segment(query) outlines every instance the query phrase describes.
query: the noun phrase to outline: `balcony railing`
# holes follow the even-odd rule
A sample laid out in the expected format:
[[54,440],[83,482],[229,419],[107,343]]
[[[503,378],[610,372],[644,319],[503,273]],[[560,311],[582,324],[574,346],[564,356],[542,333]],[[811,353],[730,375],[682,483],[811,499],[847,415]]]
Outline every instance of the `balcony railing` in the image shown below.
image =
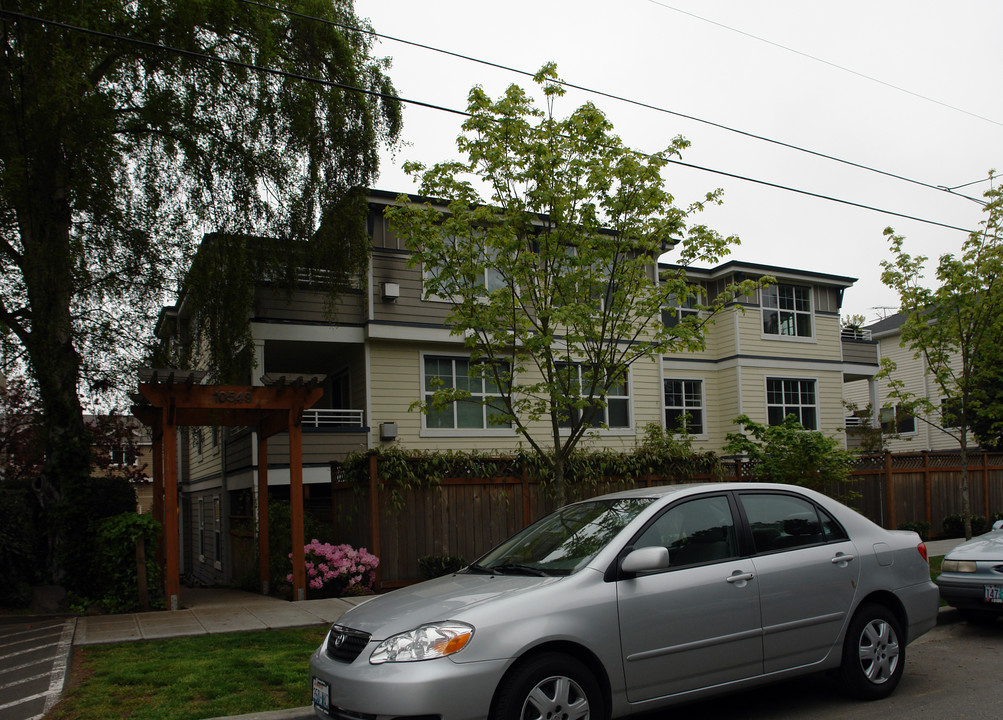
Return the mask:
[[843,327],[841,330],[841,340],[849,340],[872,341],[872,334],[870,330],[850,327]]
[[310,409],[303,412],[302,424],[304,428],[364,428],[364,411],[352,409]]

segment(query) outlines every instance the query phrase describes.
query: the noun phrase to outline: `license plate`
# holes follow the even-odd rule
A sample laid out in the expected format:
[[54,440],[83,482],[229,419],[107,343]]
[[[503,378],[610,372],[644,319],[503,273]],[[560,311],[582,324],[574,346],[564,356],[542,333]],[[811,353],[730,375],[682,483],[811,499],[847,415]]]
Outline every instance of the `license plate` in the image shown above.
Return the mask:
[[313,704],[325,712],[329,710],[330,697],[329,684],[321,679],[314,677],[312,684],[312,692]]
[[984,598],[986,602],[995,603],[1003,603],[1003,585],[984,585]]

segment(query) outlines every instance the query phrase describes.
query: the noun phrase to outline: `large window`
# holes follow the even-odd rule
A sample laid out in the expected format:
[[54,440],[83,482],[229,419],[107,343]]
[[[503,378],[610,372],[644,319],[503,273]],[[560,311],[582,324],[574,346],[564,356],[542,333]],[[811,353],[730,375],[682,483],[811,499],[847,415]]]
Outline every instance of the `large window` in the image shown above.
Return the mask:
[[470,393],[469,397],[453,402],[442,408],[430,410],[425,417],[426,429],[467,430],[510,428],[510,422],[501,422],[499,416],[502,412],[501,391],[491,378],[487,377],[480,366],[471,363],[468,358],[435,356],[425,356],[423,387],[426,402],[431,403],[434,392],[444,388],[452,388]]
[[568,374],[568,381],[572,388],[577,387],[581,396],[588,397],[594,384],[597,389],[593,396],[601,396],[607,406],[602,408],[598,402],[592,406],[582,408],[568,407],[568,417],[560,423],[561,427],[569,428],[581,421],[592,427],[600,427],[605,426],[611,429],[625,429],[630,427],[630,409],[629,386],[626,378],[611,381],[604,377],[595,378],[589,365],[574,363],[558,363],[557,368],[559,372]]
[[815,380],[790,378],[767,378],[767,407],[768,421],[771,426],[781,425],[788,414],[794,414],[805,429],[814,430],[818,428],[816,384]]
[[777,284],[761,290],[763,329],[764,334],[797,337],[812,337],[812,312],[809,287],[785,284]]
[[[505,283],[502,275],[495,267],[493,251],[480,245],[476,272],[470,277],[463,278],[456,275],[455,271],[440,266],[430,265],[424,266],[424,277],[426,284],[431,280],[436,280],[445,273],[447,277],[451,276],[457,290],[464,288],[476,288],[482,290],[478,295],[486,295],[490,292],[503,288]],[[436,294],[426,291],[426,299],[448,301],[452,302],[460,299]],[[469,238],[456,242],[472,242]]]
[[701,380],[664,379],[663,383],[664,387],[665,427],[670,432],[679,431],[697,435],[705,433],[704,418],[703,384]]

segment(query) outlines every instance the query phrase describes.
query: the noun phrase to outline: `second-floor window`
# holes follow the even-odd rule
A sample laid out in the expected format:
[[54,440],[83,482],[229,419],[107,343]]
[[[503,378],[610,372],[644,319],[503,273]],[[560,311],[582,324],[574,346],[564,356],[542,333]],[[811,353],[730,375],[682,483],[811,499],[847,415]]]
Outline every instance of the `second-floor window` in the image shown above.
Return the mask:
[[816,381],[812,379],[782,378],[767,378],[767,412],[769,425],[774,426],[781,425],[787,415],[793,414],[806,430],[818,430],[818,415]]
[[511,423],[498,421],[503,408],[500,389],[486,373],[480,371],[476,363],[472,365],[468,358],[443,356],[425,356],[423,386],[425,401],[431,404],[435,390],[450,388],[471,393],[468,398],[452,402],[440,409],[431,409],[425,416],[426,428],[434,430],[467,430],[511,428]]
[[809,287],[789,284],[777,284],[761,290],[763,333],[769,335],[809,338],[813,336],[812,323],[811,292]]
[[696,435],[705,433],[704,420],[703,385],[701,380],[665,379],[663,383],[664,387],[665,425],[666,429],[671,432],[684,432]]
[[696,307],[704,302],[702,295],[690,296],[682,298],[674,297],[669,300],[663,308],[661,314],[663,324],[667,327],[676,327],[684,317],[699,315],[699,311]]

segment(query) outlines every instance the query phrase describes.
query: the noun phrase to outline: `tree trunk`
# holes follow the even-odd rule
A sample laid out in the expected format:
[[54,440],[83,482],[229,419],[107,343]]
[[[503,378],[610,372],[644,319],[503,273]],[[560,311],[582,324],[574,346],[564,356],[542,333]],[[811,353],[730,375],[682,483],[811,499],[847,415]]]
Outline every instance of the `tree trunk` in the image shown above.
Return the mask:
[[60,519],[67,503],[75,501],[67,490],[84,490],[89,473],[90,445],[78,392],[81,361],[74,344],[75,336],[71,312],[75,282],[74,262],[78,255],[72,247],[70,233],[71,214],[66,196],[65,166],[57,148],[46,152],[36,148],[34,157],[41,158],[33,164],[18,213],[19,228],[24,250],[21,262],[30,314],[29,322],[13,328],[25,346],[33,375],[38,385],[43,417],[43,444],[45,460],[35,493],[47,519],[49,542],[49,556],[46,566],[50,581],[58,583],[63,574],[60,558],[65,529]]
[[961,478],[961,502],[965,537],[966,541],[972,538],[972,529],[971,508],[969,487],[968,466],[967,434],[962,432],[960,448]]

